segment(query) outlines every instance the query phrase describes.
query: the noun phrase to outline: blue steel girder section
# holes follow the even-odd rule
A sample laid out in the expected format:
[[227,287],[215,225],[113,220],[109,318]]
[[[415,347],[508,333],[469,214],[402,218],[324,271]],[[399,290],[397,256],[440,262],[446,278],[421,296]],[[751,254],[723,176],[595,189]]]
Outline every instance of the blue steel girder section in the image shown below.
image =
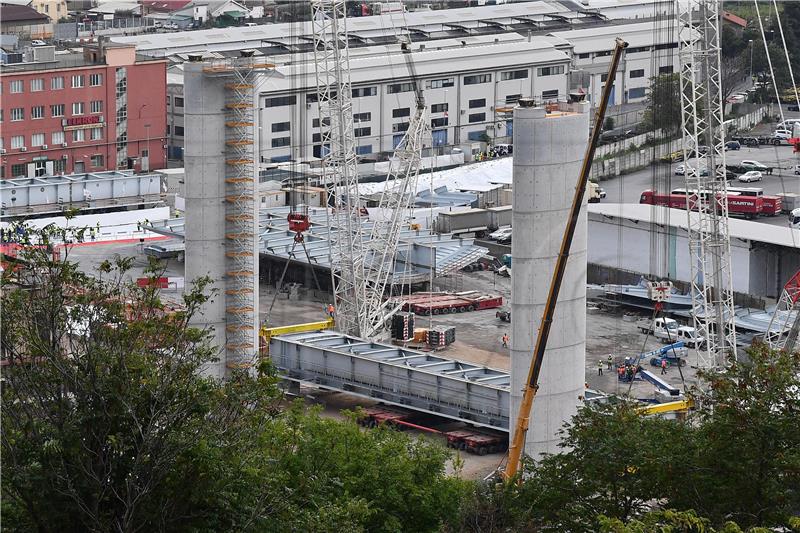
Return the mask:
[[318,385],[414,410],[502,431],[509,430],[509,412],[510,378],[509,373],[470,363],[365,340],[330,331],[317,331],[276,336],[270,339],[269,355],[283,377],[290,380],[310,382]]

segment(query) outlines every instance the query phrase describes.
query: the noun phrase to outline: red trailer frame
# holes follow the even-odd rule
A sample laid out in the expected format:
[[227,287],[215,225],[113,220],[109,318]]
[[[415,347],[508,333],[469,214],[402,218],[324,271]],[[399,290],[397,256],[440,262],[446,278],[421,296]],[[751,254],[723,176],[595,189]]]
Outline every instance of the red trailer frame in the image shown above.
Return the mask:
[[418,293],[404,298],[403,311],[410,311],[422,316],[462,312],[469,312],[479,310],[496,308],[502,306],[503,302],[502,296],[481,294],[473,291],[463,293]]
[[[729,195],[727,199],[729,214],[743,216],[747,218],[755,218],[764,211],[764,202],[763,197],[749,197],[737,195]],[[665,194],[650,190],[646,190],[641,193],[639,203],[642,204],[664,206],[672,208],[686,209],[687,205],[687,196],[683,194]],[[690,197],[690,200],[693,204],[696,200]]]

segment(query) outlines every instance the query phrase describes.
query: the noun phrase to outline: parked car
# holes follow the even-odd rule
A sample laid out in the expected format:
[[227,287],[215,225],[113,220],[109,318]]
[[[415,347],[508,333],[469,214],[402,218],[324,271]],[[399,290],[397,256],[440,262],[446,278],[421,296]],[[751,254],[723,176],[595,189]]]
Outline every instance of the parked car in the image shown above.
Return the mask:
[[796,175],[800,175],[800,164],[796,165],[795,164],[794,170],[794,174]]
[[177,23],[173,22],[169,22],[164,25],[164,28],[173,30],[177,30],[179,29],[179,25]]
[[682,176],[686,174],[686,172],[687,166],[683,164],[676,166],[674,171],[675,175],[679,175]]
[[790,130],[784,129],[778,129],[773,132],[773,137],[778,139],[785,140],[792,138],[792,133]]
[[738,176],[738,181],[747,183],[755,181],[762,181],[763,176],[760,171],[755,170],[753,171],[749,171],[744,173]]
[[513,154],[513,144],[498,144],[494,146],[496,154],[501,156]]
[[661,161],[666,162],[678,162],[683,160],[684,154],[683,150],[679,150],[666,155],[661,157]]
[[37,39],[35,39],[31,41],[31,46],[35,46],[33,47],[40,46],[46,46],[47,44],[45,41]]
[[737,151],[741,149],[741,144],[737,141],[727,141],[725,145],[725,150],[732,150]]
[[[680,175],[682,176],[687,174],[687,171],[691,175],[696,175],[697,170],[693,167],[686,165],[682,164],[675,167],[675,175]],[[700,171],[700,176],[707,176],[708,172],[707,168],[702,168]]]
[[787,109],[791,112],[799,112],[800,110],[800,106],[799,108],[797,104],[790,104]]
[[754,160],[743,160],[740,165],[748,170],[753,170],[764,171],[768,169],[766,165]]
[[509,234],[495,240],[499,244],[507,245],[510,245],[512,240],[512,236],[510,232]]
[[506,237],[510,237],[512,233],[512,227],[504,227],[506,228],[501,228],[489,234],[488,237],[491,240],[498,240]]

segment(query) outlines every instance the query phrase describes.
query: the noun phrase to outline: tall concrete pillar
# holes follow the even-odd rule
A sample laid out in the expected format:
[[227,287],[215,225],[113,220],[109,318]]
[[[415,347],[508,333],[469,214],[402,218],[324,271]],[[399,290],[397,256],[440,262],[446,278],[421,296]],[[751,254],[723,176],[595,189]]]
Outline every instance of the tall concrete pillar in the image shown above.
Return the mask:
[[[574,104],[561,103],[559,111],[548,112],[542,107],[533,107],[532,100],[522,99],[513,114],[514,125],[512,278],[511,373],[511,412],[512,428],[518,412],[531,361],[538,329],[543,312],[588,139],[589,125],[589,104],[585,102]],[[558,430],[576,413],[584,390],[585,371],[587,237],[587,213],[584,205],[576,230],[557,305],[539,380],[540,387],[535,399],[524,451],[534,459],[543,453],[558,452]]]
[[185,170],[186,217],[185,236],[185,276],[188,288],[190,281],[209,275],[217,292],[213,300],[204,305],[200,314],[194,316],[190,325],[200,328],[209,328],[214,335],[213,342],[220,350],[219,361],[208,365],[202,371],[207,375],[220,379],[225,377],[226,359],[225,230],[225,103],[224,78],[203,75],[203,62],[191,62],[184,63],[185,133],[185,150],[184,154]]

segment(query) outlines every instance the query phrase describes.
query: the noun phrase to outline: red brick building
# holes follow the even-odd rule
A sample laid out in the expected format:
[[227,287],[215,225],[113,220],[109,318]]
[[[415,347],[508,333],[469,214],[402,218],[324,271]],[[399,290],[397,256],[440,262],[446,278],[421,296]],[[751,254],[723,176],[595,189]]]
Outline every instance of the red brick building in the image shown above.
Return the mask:
[[55,54],[52,48],[38,47],[33,50],[33,61],[4,64],[0,76],[0,174],[3,178],[66,174],[118,169],[153,170],[166,167],[166,61],[137,58],[134,46],[101,43],[85,46],[83,53]]

